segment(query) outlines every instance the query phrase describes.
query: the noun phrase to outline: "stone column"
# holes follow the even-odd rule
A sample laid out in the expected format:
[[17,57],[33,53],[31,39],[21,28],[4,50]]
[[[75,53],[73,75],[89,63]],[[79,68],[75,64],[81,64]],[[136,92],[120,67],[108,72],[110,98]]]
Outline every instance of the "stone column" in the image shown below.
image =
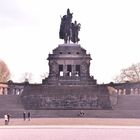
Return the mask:
[[126,94],[130,94],[131,93],[131,89],[127,88],[126,89]]
[[52,77],[56,77],[58,74],[58,70],[59,72],[58,67],[58,65],[56,61],[54,60],[53,60],[49,62],[49,76]]
[[8,86],[7,91],[8,96],[10,93],[10,88]]
[[63,65],[63,73],[64,77],[67,76],[67,65]]
[[75,65],[72,65],[72,76],[75,76],[76,74]]
[[88,61],[87,63],[85,59],[81,64],[81,76],[87,77],[88,75],[89,77],[89,64]]
[[86,68],[84,64],[81,64],[80,69],[80,71],[81,77],[85,77],[86,75]]
[[3,87],[3,95],[7,95],[7,87]]
[[138,94],[140,94],[140,89],[138,87]]
[[19,95],[20,93],[20,89],[16,89],[16,95]]
[[2,94],[5,95],[4,91],[4,87],[2,87]]
[[5,88],[5,93],[7,96],[8,92],[8,88]]
[[21,89],[19,90],[20,94],[21,95],[23,91],[23,89]]
[[0,95],[2,95],[2,91],[0,86]]
[[16,92],[14,87],[12,93],[14,95],[15,95],[15,91]]

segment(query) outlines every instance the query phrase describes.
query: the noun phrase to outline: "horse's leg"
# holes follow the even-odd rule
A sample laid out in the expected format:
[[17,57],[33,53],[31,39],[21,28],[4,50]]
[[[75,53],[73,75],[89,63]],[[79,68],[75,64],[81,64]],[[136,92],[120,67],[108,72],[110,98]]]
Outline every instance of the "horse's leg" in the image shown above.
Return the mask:
[[69,42],[70,44],[70,40],[71,40],[69,35]]
[[65,33],[64,42],[67,43],[67,35]]
[[70,36],[71,35],[67,34],[67,42],[70,43]]

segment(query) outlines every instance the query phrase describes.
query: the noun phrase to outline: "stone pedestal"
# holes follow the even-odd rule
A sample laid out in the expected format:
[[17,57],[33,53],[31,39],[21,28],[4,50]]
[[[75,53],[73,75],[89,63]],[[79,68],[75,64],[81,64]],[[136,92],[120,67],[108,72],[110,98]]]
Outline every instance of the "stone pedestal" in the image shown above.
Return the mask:
[[90,54],[87,54],[85,49],[84,49],[78,44],[61,44],[55,49],[54,49],[52,54],[49,54],[48,58],[49,64],[49,74],[48,78],[44,79],[43,82],[44,84],[53,85],[95,85],[96,83],[96,79],[95,81],[94,77],[91,77],[89,72],[90,64],[91,57]]
[[26,109],[91,109],[110,109],[110,103],[107,88],[102,86],[100,88],[96,83],[96,81],[93,76],[91,77],[89,72],[90,64],[91,57],[90,54],[87,54],[85,49],[83,49],[80,45],[76,44],[61,44],[55,49],[54,49],[52,54],[49,54],[48,58],[49,64],[49,75],[45,80],[44,78],[43,83],[42,85],[28,86],[24,89],[23,98],[22,98]]

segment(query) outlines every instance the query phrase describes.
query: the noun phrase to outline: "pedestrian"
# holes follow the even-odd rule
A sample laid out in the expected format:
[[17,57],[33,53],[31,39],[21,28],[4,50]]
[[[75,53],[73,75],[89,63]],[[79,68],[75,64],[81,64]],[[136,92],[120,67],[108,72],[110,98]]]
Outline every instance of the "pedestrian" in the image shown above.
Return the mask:
[[8,125],[8,118],[7,114],[4,115],[5,125]]
[[24,110],[23,115],[24,122],[26,119],[26,112]]
[[7,115],[8,121],[9,123],[11,115],[9,113]]
[[81,110],[79,116],[82,117],[86,114]]
[[31,117],[31,115],[29,111],[28,113],[28,121],[30,121]]

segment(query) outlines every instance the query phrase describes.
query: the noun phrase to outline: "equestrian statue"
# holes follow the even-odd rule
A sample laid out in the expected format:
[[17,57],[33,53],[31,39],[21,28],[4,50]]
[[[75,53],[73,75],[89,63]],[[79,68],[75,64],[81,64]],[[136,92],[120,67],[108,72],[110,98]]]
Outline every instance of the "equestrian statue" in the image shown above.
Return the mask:
[[74,21],[74,23],[72,22],[73,14],[74,13],[70,13],[70,9],[67,9],[67,14],[62,17],[61,18],[61,22],[60,26],[59,37],[60,39],[64,39],[64,43],[70,43],[70,41],[74,43],[79,43],[77,42],[81,40],[79,38],[78,36],[79,30],[80,32],[81,24],[79,23],[76,22],[78,21]]

